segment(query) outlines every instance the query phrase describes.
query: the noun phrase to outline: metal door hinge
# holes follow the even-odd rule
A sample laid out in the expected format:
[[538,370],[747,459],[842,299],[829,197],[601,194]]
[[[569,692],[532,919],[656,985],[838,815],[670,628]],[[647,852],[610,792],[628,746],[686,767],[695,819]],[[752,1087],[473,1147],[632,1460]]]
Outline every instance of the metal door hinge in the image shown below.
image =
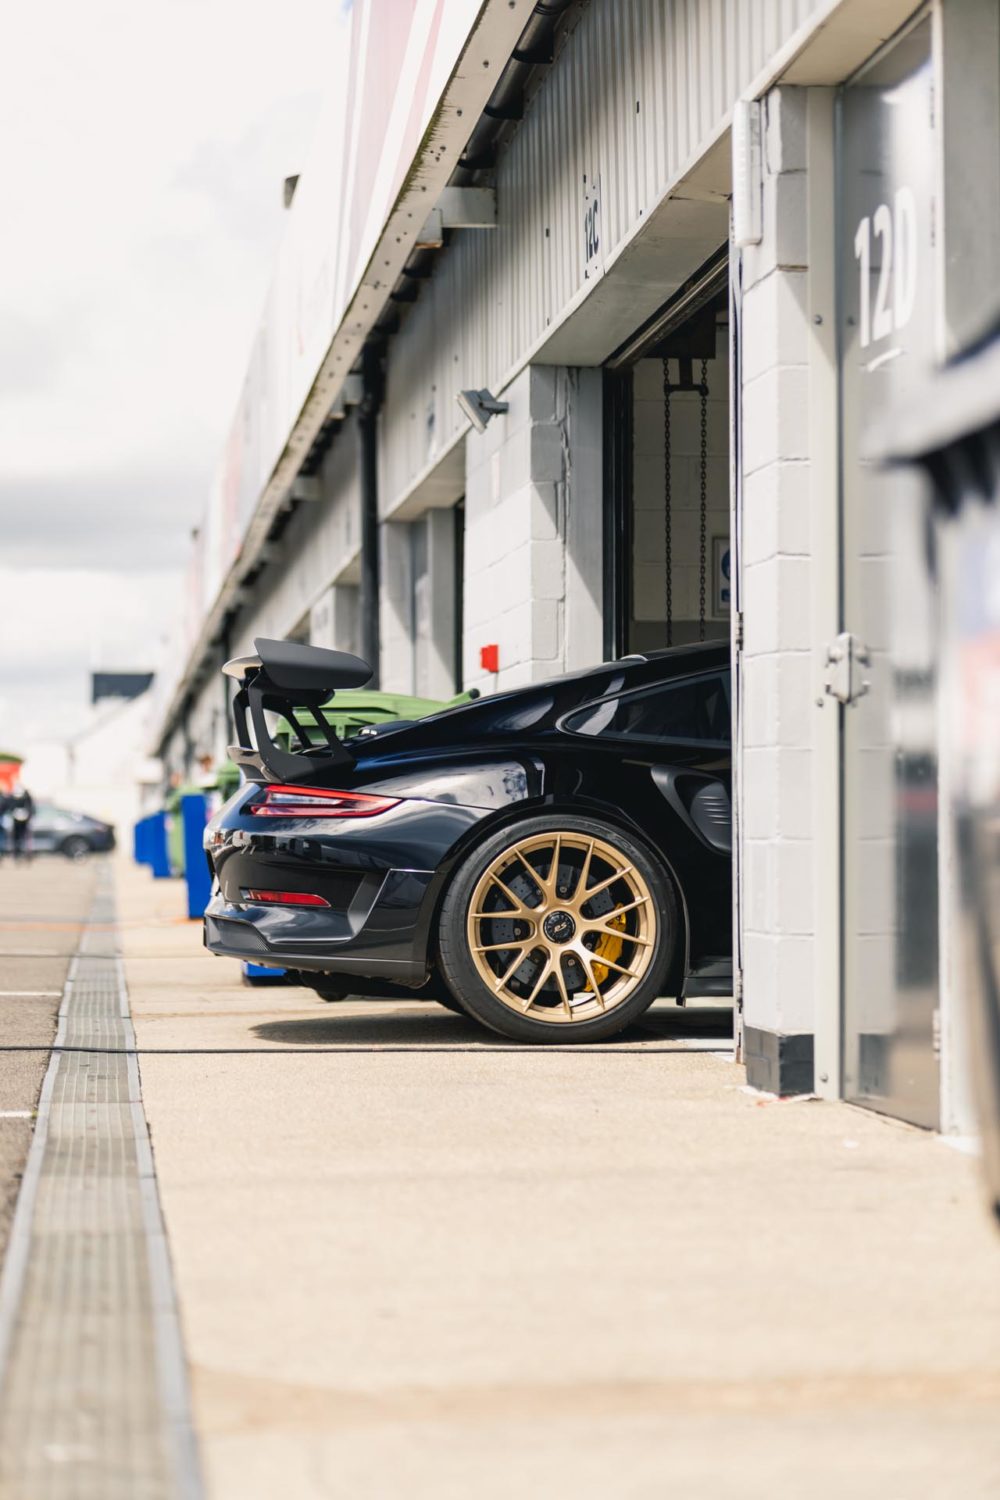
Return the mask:
[[735,613],[734,630],[734,648],[736,652],[742,651],[744,646],[744,626],[743,611],[740,610]]
[[862,674],[870,667],[870,657],[867,647],[855,636],[848,632],[842,632],[828,648],[825,692],[846,706],[854,704],[870,690],[870,680]]

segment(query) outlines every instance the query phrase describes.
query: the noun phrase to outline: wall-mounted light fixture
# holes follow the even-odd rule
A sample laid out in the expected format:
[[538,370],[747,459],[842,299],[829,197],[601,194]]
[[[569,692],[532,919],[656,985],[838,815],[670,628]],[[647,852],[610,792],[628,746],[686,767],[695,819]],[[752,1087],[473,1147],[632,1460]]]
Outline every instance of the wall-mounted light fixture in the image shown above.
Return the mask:
[[489,422],[493,415],[505,413],[509,410],[509,403],[497,400],[486,388],[478,390],[466,390],[458,392],[456,398],[465,416],[469,419],[478,432],[484,433]]

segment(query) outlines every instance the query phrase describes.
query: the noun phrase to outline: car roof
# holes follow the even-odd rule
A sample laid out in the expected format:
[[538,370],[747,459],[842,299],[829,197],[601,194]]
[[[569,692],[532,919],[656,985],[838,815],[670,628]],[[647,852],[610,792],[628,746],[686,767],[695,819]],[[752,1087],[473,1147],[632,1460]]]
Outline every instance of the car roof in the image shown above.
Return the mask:
[[[548,730],[573,709],[606,696],[625,692],[712,668],[729,667],[730,643],[724,640],[683,645],[640,655],[634,654],[571,673],[489,695],[442,711],[394,731],[387,725],[378,737],[349,741],[352,755],[367,760],[413,749],[464,743],[467,739]],[[529,720],[525,717],[535,707],[537,711]]]

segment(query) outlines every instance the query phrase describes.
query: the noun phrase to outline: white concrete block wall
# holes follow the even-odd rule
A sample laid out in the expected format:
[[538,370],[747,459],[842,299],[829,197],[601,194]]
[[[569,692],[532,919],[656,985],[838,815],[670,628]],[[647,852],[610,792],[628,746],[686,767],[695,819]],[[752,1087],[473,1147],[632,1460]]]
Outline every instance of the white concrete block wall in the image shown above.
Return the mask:
[[568,424],[568,457],[564,615],[565,669],[571,671],[591,666],[602,659],[604,635],[603,564],[603,376],[599,368],[567,371],[571,400]]
[[380,599],[381,679],[383,690],[448,700],[457,691],[455,652],[456,619],[456,517],[454,507],[430,509],[413,521],[383,522],[380,529],[381,561]]
[[358,586],[353,584],[336,584],[325,590],[311,609],[309,637],[312,645],[340,650],[353,654],[360,652],[360,606]]
[[764,241],[743,251],[742,384],[743,607],[744,611],[743,833],[744,1025],[780,1034],[810,1033],[814,1028],[813,961],[818,919],[814,829],[815,725],[811,592],[813,563],[810,551],[808,244],[806,212],[806,91],[794,88],[773,90],[764,103]]
[[424,519],[426,530],[426,574],[418,584],[418,596],[415,602],[415,619],[417,634],[414,655],[414,690],[418,695],[446,699],[457,691],[456,672],[456,514],[453,507],[429,510]]
[[[486,691],[509,688],[600,661],[602,643],[602,539],[600,419],[600,371],[530,365],[502,392],[510,411],[493,419],[484,434],[470,433],[466,441],[464,683]],[[492,643],[499,647],[499,670],[495,675],[482,671],[479,650]]]
[[388,692],[411,693],[413,689],[413,553],[410,522],[387,522],[380,525],[380,578],[379,587],[381,679],[382,689]]

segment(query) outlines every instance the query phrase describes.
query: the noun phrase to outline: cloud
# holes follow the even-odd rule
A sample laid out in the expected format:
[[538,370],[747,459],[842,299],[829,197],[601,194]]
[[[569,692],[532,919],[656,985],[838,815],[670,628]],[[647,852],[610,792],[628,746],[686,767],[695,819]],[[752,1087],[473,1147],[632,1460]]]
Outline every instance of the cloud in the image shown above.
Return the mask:
[[[307,151],[289,151],[289,140],[308,142],[321,102],[321,91],[313,91],[280,100],[269,114],[253,121],[237,142],[209,139],[200,142],[190,157],[180,165],[171,185],[172,193],[188,195],[192,202],[201,200],[214,219],[218,230],[229,240],[245,240],[257,247],[262,233],[273,227],[277,209],[283,210],[283,186],[285,178],[301,170]],[[270,186],[262,201],[262,181]]]
[[101,667],[113,670],[146,669],[156,665],[179,626],[179,602],[176,573],[169,569],[130,575],[118,571],[51,567],[18,569],[0,568],[0,637],[5,645],[0,661],[0,747],[21,751],[48,737],[68,738],[87,717],[90,672]]
[[200,520],[235,405],[284,222],[282,179],[301,168],[343,22],[326,0],[155,0],[138,7],[130,0],[54,0],[45,6],[21,6],[7,19],[0,61],[0,136],[4,141],[4,274],[0,281],[0,534],[1,744],[20,733],[62,732],[68,702],[83,712],[90,666],[114,665],[120,651],[142,665],[157,648],[181,594],[191,528]]
[[14,307],[8,307],[4,314],[2,327],[3,355],[0,361],[0,397],[22,399],[28,394],[43,394],[59,381],[73,343],[78,344],[81,336],[79,320],[72,312],[66,311],[56,323],[37,314],[27,314]]
[[131,471],[110,471],[88,475],[36,475],[8,480],[0,489],[0,514],[2,518],[2,553],[4,564],[29,568],[117,570],[141,573],[185,566],[190,553],[190,527],[202,504],[205,466],[194,463],[172,467],[160,463]]

